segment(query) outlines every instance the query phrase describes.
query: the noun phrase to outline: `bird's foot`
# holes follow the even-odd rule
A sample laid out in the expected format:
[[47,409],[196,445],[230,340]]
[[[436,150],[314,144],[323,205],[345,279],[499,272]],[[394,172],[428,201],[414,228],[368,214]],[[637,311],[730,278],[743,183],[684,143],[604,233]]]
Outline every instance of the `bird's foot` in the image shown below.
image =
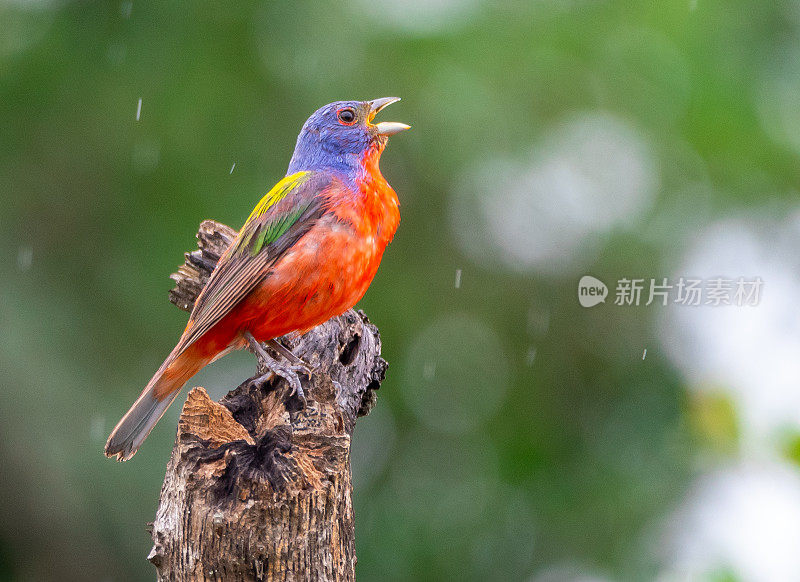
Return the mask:
[[292,365],[285,365],[274,361],[266,364],[269,369],[267,373],[261,375],[250,380],[248,386],[251,387],[261,387],[265,382],[273,380],[276,376],[285,379],[289,384],[291,388],[290,397],[296,396],[304,409],[308,403],[299,377],[298,372],[305,372],[303,367]]
[[300,363],[293,363],[285,364],[280,362],[269,354],[257,340],[248,332],[245,336],[254,352],[269,371],[261,376],[254,378],[250,381],[250,387],[259,386],[265,382],[271,380],[276,376],[285,379],[291,387],[290,397],[296,395],[304,409],[307,404],[307,402],[298,373],[304,373],[310,377],[312,370],[306,363],[292,354],[289,350],[282,346],[281,347],[293,356],[295,361]]
[[294,365],[301,367],[306,374],[310,377],[313,373],[314,369],[312,366],[297,356],[290,350],[274,338],[265,343],[277,352],[277,353],[281,355]]

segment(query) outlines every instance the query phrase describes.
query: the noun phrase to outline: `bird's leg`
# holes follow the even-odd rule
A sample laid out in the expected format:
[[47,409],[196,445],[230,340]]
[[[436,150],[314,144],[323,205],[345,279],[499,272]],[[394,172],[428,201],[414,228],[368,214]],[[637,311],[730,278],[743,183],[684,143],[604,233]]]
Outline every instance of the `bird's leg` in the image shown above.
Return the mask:
[[[291,395],[296,395],[303,405],[306,406],[306,398],[297,372],[303,372],[308,373],[309,371],[307,367],[304,363],[298,364],[291,363],[287,365],[279,362],[267,352],[264,348],[249,332],[245,332],[244,336],[248,341],[252,350],[270,371],[263,375],[253,379],[250,383],[257,384],[269,380],[276,376],[283,378],[288,382],[292,389]],[[291,354],[296,360],[302,362],[302,360]]]
[[245,332],[244,336],[247,340],[250,346],[252,352],[258,357],[268,362],[273,360],[273,359],[264,348],[260,342],[258,342],[250,332]]
[[313,367],[302,359],[295,355],[291,350],[286,347],[276,339],[272,339],[265,342],[265,343],[279,354],[281,355],[294,365],[303,367],[310,377],[313,372]]

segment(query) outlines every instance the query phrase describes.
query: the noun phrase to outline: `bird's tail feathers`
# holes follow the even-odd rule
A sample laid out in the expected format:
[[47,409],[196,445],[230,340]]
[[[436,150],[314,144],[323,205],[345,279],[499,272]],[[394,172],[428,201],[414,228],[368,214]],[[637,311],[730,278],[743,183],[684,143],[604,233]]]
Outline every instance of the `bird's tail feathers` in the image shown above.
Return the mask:
[[207,362],[194,361],[185,353],[174,359],[172,353],[149,382],[138,398],[112,431],[105,445],[105,456],[115,457],[120,461],[128,460],[133,456],[176,397],[185,383]]

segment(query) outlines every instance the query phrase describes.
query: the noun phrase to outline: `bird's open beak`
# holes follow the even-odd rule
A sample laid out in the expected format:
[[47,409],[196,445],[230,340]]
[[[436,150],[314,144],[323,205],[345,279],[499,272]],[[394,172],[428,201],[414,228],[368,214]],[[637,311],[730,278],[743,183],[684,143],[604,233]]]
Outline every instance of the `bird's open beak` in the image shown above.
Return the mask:
[[[408,125],[396,122],[382,122],[372,125],[380,135],[390,136],[405,130],[410,129]],[[368,102],[370,110],[368,119],[371,122],[375,115],[387,106],[400,100],[400,97],[386,97],[373,100]]]

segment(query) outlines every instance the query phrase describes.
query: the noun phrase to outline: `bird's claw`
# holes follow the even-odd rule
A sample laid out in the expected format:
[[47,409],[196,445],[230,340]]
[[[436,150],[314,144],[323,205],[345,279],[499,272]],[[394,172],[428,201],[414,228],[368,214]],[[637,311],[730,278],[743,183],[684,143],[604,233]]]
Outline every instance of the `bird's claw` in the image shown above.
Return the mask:
[[305,373],[306,369],[302,366],[290,365],[283,365],[277,362],[271,362],[268,366],[269,371],[261,375],[251,379],[248,383],[248,388],[258,388],[262,387],[264,383],[272,380],[276,377],[284,378],[290,387],[290,397],[297,397],[304,409],[307,405],[307,401],[298,372]]
[[268,368],[268,372],[252,380],[251,385],[260,384],[277,376],[287,381],[291,388],[290,397],[296,396],[304,408],[307,402],[298,373],[304,373],[310,378],[314,370],[308,364],[296,356],[289,350],[274,340],[266,343],[271,346],[291,362],[287,364],[281,363],[269,354],[249,332],[244,335],[249,342],[253,351],[258,355],[264,366]]
[[246,385],[248,389],[258,389],[262,387],[265,383],[271,380],[275,377],[274,373],[270,371],[264,374],[252,378],[247,381]]
[[304,408],[307,404],[307,402],[298,373],[309,373],[307,368],[303,365],[298,365],[292,364],[286,365],[275,362],[276,365],[271,367],[272,371],[278,376],[284,378],[289,384],[291,388],[290,397],[296,396]]
[[281,355],[289,361],[291,365],[299,367],[301,371],[307,374],[310,378],[313,373],[314,369],[312,366],[297,356],[290,350],[281,343],[275,339],[272,339],[265,343],[274,349],[277,353]]

